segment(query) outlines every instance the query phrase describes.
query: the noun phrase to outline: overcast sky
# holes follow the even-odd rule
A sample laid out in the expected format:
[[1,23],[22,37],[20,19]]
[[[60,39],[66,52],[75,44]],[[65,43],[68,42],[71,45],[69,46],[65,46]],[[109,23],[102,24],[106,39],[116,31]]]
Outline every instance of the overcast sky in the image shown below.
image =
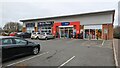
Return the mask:
[[24,19],[39,18],[55,16],[67,15],[74,14],[78,14],[91,12],[102,11],[111,10],[115,9],[116,10],[115,17],[115,23],[113,24],[117,25],[118,21],[117,22],[118,15],[117,17],[118,13],[118,1],[120,0],[107,0],[109,1],[105,0],[85,0],[87,1],[83,0],[2,0],[1,2],[0,0],[0,5],[1,11],[0,9],[0,14],[2,14],[0,18],[1,19],[0,22],[0,27],[2,27],[8,22],[19,22],[19,20]]

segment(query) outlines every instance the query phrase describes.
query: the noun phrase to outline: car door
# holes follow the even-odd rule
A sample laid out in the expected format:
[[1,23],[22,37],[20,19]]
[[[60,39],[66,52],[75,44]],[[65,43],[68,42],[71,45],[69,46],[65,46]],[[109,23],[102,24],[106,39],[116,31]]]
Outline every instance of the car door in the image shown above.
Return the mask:
[[2,40],[2,58],[4,59],[8,59],[12,57],[13,57],[18,54],[18,50],[17,52],[19,46],[14,45],[12,38],[5,38],[3,39]]
[[45,33],[40,33],[39,38],[42,39],[43,37],[44,35],[45,37]]
[[19,48],[18,50],[20,55],[29,53],[29,52],[31,48],[30,46],[26,46],[28,45],[28,41],[27,41],[24,39],[18,38],[14,38],[15,44],[20,47]]
[[46,33],[48,37],[48,38],[52,38],[52,35],[50,33]]
[[49,33],[45,33],[45,36],[48,38],[50,38],[48,34]]
[[37,35],[40,39],[41,36],[41,33],[39,32],[38,31]]

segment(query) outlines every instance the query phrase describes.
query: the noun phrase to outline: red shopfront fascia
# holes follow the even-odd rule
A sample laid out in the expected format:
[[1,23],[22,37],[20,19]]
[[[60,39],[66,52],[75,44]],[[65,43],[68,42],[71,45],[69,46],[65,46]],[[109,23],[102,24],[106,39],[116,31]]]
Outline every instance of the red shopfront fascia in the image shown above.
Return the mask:
[[[73,26],[76,30],[76,34],[79,34],[80,32],[80,22],[76,21],[78,22],[69,22],[69,25],[66,26]],[[57,22],[53,24],[52,32],[55,37],[57,31],[59,31],[59,26],[62,26],[62,24],[60,24],[64,22],[62,22]]]

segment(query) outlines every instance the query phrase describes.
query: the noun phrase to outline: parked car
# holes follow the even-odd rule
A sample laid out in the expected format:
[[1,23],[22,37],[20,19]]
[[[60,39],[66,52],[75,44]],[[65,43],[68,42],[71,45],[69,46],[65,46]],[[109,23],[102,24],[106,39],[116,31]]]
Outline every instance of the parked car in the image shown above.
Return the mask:
[[33,32],[31,35],[31,39],[39,39],[40,34],[41,36],[40,32]]
[[11,36],[16,36],[17,32],[12,32],[8,35]]
[[52,33],[41,33],[40,32],[39,39],[47,39],[45,40],[50,39],[54,39],[54,35],[53,37]]
[[4,32],[0,33],[3,35],[1,36],[9,36],[9,33]]
[[40,44],[32,42],[29,41],[22,38],[17,37],[13,36],[15,37],[11,36],[0,36],[0,50],[1,48],[0,53],[2,50],[2,61],[6,61],[6,60],[14,58],[20,56],[30,54],[34,54],[35,55],[39,53],[40,49]]
[[18,35],[22,33],[24,32],[17,32],[17,36]]
[[16,35],[17,37],[26,38],[30,38],[31,37],[31,33],[23,32],[21,33]]

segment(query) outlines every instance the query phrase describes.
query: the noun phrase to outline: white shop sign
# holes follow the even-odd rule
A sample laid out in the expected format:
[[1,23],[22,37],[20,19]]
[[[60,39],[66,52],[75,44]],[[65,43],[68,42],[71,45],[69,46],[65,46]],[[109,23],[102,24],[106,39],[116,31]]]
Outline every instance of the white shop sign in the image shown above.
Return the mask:
[[102,29],[102,25],[88,25],[83,27],[85,28],[83,29]]

